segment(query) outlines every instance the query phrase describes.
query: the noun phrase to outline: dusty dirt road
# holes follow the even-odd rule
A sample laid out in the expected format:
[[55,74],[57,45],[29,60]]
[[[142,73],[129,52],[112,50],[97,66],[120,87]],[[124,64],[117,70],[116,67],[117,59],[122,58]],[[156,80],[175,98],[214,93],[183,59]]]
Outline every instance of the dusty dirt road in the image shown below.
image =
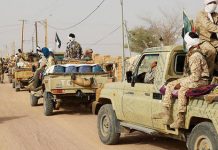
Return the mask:
[[81,109],[73,110],[73,106],[67,109],[61,110],[55,113],[55,115],[46,118],[43,114],[42,100],[40,100],[40,105],[36,107],[31,107],[29,101],[29,92],[23,91],[16,93],[10,84],[6,83],[4,84],[0,84],[0,150],[185,150],[185,143],[165,138],[160,138],[138,133],[122,136],[119,145],[111,146],[102,145],[98,137],[96,123],[97,117],[86,111]]

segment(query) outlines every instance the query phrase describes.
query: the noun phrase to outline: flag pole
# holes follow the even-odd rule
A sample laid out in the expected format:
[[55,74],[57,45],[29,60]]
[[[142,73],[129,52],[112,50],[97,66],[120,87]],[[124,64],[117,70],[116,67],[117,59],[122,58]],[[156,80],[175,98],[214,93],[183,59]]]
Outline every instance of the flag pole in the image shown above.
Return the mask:
[[[57,51],[57,47],[56,40],[55,41],[55,51]],[[57,31],[55,34],[55,40],[56,38]]]
[[124,23],[124,13],[123,0],[120,0],[121,5],[121,9],[122,23],[122,51],[123,49],[122,54],[122,81],[126,80],[125,79],[125,48],[124,50],[125,44],[125,38]]

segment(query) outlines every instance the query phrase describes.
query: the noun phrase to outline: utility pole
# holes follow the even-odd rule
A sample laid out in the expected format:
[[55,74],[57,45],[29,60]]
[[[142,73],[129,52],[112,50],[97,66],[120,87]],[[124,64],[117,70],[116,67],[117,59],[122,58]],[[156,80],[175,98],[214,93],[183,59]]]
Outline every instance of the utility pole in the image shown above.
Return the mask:
[[35,23],[35,33],[36,33],[35,37],[36,39],[35,38],[36,42],[36,48],[38,45],[38,33],[37,20]]
[[48,47],[48,21],[49,20],[45,19],[45,24],[44,22],[45,30],[45,47]]
[[23,52],[24,44],[24,28],[25,20],[19,20],[22,22],[22,26],[21,37],[21,49]]
[[8,53],[8,47],[6,43],[5,47],[5,51],[4,55],[5,57]]
[[34,36],[32,36],[32,52],[34,52]]
[[121,5],[121,9],[122,23],[122,38],[123,42],[122,40],[123,45],[122,48],[123,48],[122,59],[122,81],[126,80],[125,79],[125,48],[124,50],[125,44],[125,38],[124,23],[124,11],[123,4],[123,0],[120,0]]

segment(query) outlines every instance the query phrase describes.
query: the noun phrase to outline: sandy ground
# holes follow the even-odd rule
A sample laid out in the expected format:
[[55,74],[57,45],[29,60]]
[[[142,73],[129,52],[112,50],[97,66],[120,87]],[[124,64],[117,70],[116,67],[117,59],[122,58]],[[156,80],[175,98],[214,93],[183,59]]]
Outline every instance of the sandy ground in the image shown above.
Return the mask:
[[0,150],[185,150],[185,143],[166,138],[154,137],[140,133],[135,133],[127,135],[122,135],[119,145],[111,146],[103,145],[100,141],[98,137],[96,125],[97,116],[95,116],[83,109],[73,109],[75,108],[72,104],[68,104],[70,107],[56,111],[54,115],[49,117],[44,116],[42,104],[42,100],[39,101],[39,106],[35,107],[30,107],[29,97],[29,93],[25,91],[17,92],[13,89],[11,84],[6,83],[4,84],[0,84]]

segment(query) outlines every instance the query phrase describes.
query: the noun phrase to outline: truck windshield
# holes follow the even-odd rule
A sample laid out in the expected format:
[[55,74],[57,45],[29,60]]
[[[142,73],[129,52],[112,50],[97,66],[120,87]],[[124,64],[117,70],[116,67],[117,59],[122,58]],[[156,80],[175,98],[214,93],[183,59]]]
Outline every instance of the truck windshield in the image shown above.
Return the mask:
[[157,67],[157,63],[159,55],[157,54],[145,54],[142,58],[141,56],[141,60],[140,60],[138,65],[136,69],[136,73],[137,77],[136,82],[141,83],[148,83],[152,84],[154,79],[155,73]]

